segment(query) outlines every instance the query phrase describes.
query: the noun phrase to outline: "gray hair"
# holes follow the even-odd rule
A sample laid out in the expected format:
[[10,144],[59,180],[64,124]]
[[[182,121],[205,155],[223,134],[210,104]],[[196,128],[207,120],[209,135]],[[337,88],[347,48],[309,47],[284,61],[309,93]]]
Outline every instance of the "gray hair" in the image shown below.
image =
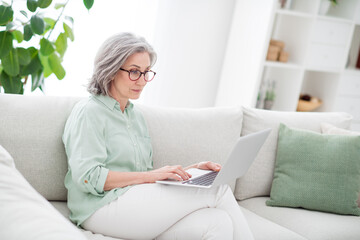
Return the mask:
[[119,33],[107,39],[101,46],[95,58],[93,75],[92,76],[87,87],[88,92],[95,95],[109,95],[110,85],[111,87],[111,82],[121,67],[129,57],[135,53],[141,52],[145,52],[149,53],[151,66],[155,64],[157,56],[151,45],[146,41],[143,37],[137,36],[131,33]]

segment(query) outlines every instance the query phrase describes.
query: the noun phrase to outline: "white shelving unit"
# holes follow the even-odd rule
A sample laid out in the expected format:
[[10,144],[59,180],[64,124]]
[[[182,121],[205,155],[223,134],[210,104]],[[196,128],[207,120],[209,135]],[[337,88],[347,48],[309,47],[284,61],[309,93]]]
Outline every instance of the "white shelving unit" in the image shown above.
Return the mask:
[[[315,111],[346,111],[354,115],[354,129],[360,130],[360,69],[355,68],[359,54],[360,40],[360,0],[346,0],[338,1],[338,5],[332,6],[322,14],[324,4],[330,3],[326,0],[287,0],[286,8],[281,8],[278,0],[239,0],[234,11],[234,16],[217,97],[216,105],[242,105],[263,107],[262,103],[256,105],[262,84],[271,80],[275,82],[275,99],[271,109],[285,111],[296,111],[298,101],[300,94],[308,94],[322,100],[322,105]],[[280,40],[285,43],[285,51],[289,53],[288,62],[284,63],[272,61],[265,61],[270,39]],[[243,28],[244,23],[252,24],[251,28]]]

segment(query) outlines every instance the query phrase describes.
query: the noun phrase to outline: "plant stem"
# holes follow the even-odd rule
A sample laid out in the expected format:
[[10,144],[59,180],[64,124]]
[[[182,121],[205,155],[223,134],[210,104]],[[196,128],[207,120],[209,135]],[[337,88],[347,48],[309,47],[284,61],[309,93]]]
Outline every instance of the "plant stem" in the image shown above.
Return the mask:
[[60,19],[60,18],[62,15],[65,9],[65,8],[67,5],[69,1],[70,0],[67,0],[67,1],[64,5],[61,12],[58,17],[56,21],[55,22],[55,23],[53,27],[49,33],[48,37],[46,39],[48,40],[50,37],[52,33],[56,26],[56,25]]

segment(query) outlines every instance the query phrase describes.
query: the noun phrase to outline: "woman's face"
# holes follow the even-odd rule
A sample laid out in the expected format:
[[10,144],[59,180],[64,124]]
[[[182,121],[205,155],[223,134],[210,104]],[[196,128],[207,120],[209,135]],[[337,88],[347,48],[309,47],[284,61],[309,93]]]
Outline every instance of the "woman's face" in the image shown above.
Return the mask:
[[[138,99],[141,93],[147,82],[144,79],[144,74],[139,79],[135,81],[131,81],[129,78],[129,73],[125,71],[119,70],[115,76],[115,77],[111,84],[110,92],[112,97],[118,101],[126,104],[129,99]],[[134,70],[138,70],[142,72],[147,71],[145,70],[150,70],[150,55],[146,52],[138,52],[140,53],[135,53],[128,58],[125,62],[121,68],[129,71]]]

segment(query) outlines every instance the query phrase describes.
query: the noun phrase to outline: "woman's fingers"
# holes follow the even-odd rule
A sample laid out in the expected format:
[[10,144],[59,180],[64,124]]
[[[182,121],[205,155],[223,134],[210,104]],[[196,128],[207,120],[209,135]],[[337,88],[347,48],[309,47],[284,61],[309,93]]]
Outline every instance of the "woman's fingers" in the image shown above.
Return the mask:
[[192,176],[188,176],[190,175],[180,166],[174,166],[173,171],[175,173],[181,177],[182,179],[180,180],[187,180]]
[[[168,174],[165,176],[169,176],[166,178],[170,178],[181,181],[184,180],[189,180],[187,179],[191,178],[191,174],[187,173],[183,168],[181,165],[177,165],[173,166],[166,166],[152,171],[152,172],[159,173],[163,173]],[[163,174],[162,176],[164,176]]]
[[198,168],[200,169],[207,170],[220,171],[221,167],[221,165],[220,164],[208,161],[209,162],[201,162],[198,164]]

